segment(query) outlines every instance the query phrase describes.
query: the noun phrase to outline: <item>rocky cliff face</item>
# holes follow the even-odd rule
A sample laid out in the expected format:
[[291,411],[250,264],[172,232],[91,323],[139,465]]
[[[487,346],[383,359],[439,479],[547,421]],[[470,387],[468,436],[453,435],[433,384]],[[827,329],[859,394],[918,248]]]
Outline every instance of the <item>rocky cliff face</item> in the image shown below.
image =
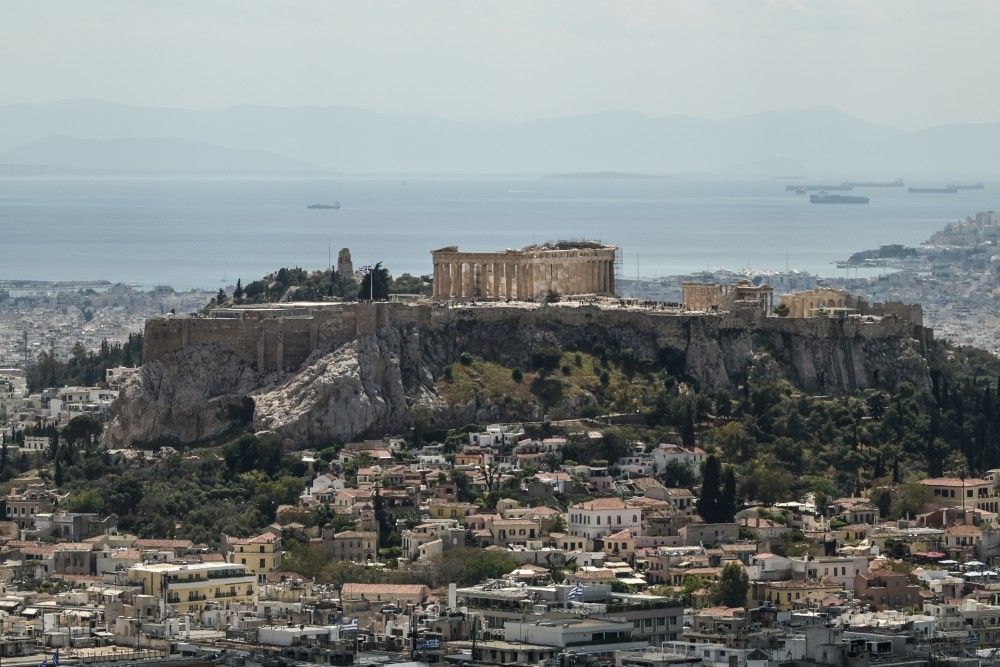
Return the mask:
[[564,317],[535,310],[501,317],[479,317],[472,310],[434,324],[394,324],[332,350],[317,350],[297,371],[265,377],[221,343],[187,345],[149,363],[128,384],[113,408],[114,416],[106,435],[113,447],[165,438],[190,441],[214,437],[233,427],[251,422],[255,430],[276,432],[299,446],[400,432],[409,427],[411,410],[419,404],[443,427],[473,422],[541,418],[541,405],[514,401],[448,403],[435,392],[435,380],[463,351],[510,367],[529,367],[532,350],[549,347],[616,352],[629,349],[638,359],[655,362],[694,379],[706,390],[737,387],[752,355],[764,350],[774,357],[790,381],[806,391],[830,393],[907,380],[924,389],[928,384],[928,369],[917,342],[905,335],[866,335],[863,329],[847,330],[834,321],[814,322],[808,326],[772,321],[736,325],[718,317],[677,317],[654,320],[622,312],[610,317]]
[[177,351],[160,360],[144,364],[139,372],[130,378],[112,406],[113,419],[106,432],[106,442],[113,447],[160,441],[192,442],[217,435],[237,424],[246,421],[253,412],[253,404],[248,395],[259,385],[261,380],[249,365],[239,359],[232,350],[221,344],[194,344]]

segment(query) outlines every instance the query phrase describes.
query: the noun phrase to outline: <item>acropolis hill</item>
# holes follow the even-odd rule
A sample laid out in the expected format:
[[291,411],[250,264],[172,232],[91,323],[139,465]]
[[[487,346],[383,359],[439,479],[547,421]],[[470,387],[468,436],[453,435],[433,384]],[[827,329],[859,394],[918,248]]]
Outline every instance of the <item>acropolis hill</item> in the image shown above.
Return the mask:
[[[613,287],[612,267],[588,253],[528,257],[532,270],[509,269],[511,255],[485,267],[483,255],[467,256],[447,248],[447,257],[435,252],[437,276],[447,260],[449,277],[463,275],[462,291],[413,302],[296,302],[216,308],[208,317],[153,317],[145,327],[145,362],[116,403],[106,439],[115,446],[167,438],[184,442],[207,439],[243,424],[282,435],[290,447],[404,432],[412,423],[411,411],[418,406],[440,427],[476,422],[543,418],[553,408],[570,415],[592,396],[575,395],[574,403],[555,406],[522,397],[483,398],[483,393],[448,399],[439,387],[449,365],[471,357],[510,369],[531,367],[533,352],[556,349],[631,358],[696,382],[703,390],[736,389],[754,355],[769,353],[791,383],[809,392],[835,393],[908,381],[923,389],[929,385],[925,348],[932,334],[918,322],[919,311],[866,305],[827,293],[804,296],[796,306],[801,316],[780,317],[772,314],[769,288],[740,289],[698,287],[699,310],[653,303],[637,304],[606,294],[577,293],[573,290]],[[521,284],[532,294],[562,293],[558,303],[504,297],[509,274],[515,296]],[[586,270],[573,275],[573,264]],[[553,268],[552,259],[567,261]]]

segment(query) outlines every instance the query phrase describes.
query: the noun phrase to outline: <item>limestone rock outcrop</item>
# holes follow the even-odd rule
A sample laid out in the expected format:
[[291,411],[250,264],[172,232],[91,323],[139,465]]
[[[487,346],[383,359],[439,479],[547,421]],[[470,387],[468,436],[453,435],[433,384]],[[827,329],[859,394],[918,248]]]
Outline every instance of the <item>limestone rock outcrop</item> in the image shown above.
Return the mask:
[[106,439],[112,447],[167,438],[186,442],[211,438],[239,425],[276,433],[297,446],[325,445],[332,441],[399,433],[411,426],[413,409],[419,406],[439,428],[476,422],[541,419],[546,411],[540,403],[507,397],[490,399],[473,396],[449,402],[435,390],[438,378],[463,352],[512,368],[530,368],[532,352],[544,348],[604,350],[613,355],[624,352],[695,381],[703,390],[734,389],[744,381],[749,361],[761,352],[771,355],[788,381],[808,392],[834,393],[911,381],[919,390],[929,387],[928,366],[920,344],[903,324],[888,322],[871,326],[819,318],[782,321],[780,317],[752,320],[707,316],[658,317],[639,312],[559,308],[511,309],[452,309],[433,311],[433,318],[391,321],[345,343],[315,348],[296,369],[263,373],[246,352],[238,354],[222,339],[209,343],[186,343],[157,356],[130,380],[114,407]]
[[192,442],[216,436],[235,425],[246,421],[253,411],[253,404],[249,397],[250,392],[261,384],[261,379],[249,364],[245,363],[226,345],[215,343],[197,343],[171,353],[162,359],[146,363],[129,380],[112,406],[113,418],[106,429],[105,440],[110,447],[122,447],[137,443],[172,442]]

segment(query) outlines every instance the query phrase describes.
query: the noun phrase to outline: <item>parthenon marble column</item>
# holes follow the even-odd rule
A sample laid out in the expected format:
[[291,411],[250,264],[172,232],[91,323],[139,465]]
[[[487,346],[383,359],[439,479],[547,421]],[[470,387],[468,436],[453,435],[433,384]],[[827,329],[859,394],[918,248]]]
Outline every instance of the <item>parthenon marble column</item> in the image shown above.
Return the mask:
[[491,263],[492,281],[492,289],[491,296],[497,299],[502,298],[501,288],[502,268],[503,264],[496,262]]

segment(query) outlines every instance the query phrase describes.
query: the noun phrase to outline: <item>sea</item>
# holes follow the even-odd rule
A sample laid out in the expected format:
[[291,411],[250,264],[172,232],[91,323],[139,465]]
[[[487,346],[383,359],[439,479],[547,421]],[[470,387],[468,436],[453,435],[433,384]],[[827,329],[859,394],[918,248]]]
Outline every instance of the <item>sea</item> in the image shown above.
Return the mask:
[[[718,269],[801,270],[824,276],[848,276],[834,264],[856,251],[890,243],[919,244],[947,223],[998,206],[997,184],[953,194],[910,194],[903,188],[856,189],[852,194],[870,195],[870,205],[818,205],[784,187],[807,179],[704,177],[609,179],[591,178],[402,176],[367,177],[249,178],[191,177],[0,177],[0,279],[67,280],[106,280],[146,287],[157,285],[212,289],[258,278],[280,267],[326,268],[342,247],[350,248],[355,267],[382,262],[394,275],[431,273],[430,250],[455,245],[464,250],[491,251],[563,239],[597,239],[622,248],[622,277],[648,278]],[[340,210],[309,210],[309,204],[341,202]],[[944,185],[943,180],[907,185]]]

